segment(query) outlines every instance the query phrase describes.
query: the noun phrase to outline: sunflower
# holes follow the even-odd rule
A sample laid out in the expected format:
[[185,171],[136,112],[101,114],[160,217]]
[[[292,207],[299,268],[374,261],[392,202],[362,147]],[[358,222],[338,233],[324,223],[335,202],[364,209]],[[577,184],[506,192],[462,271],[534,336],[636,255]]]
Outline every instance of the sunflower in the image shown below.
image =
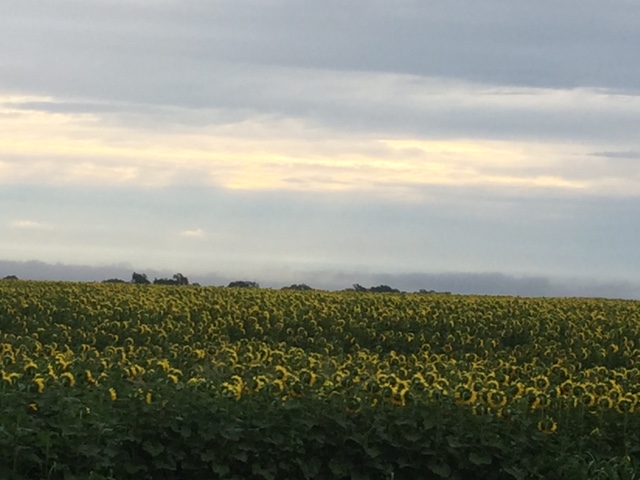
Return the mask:
[[506,385],[509,383],[510,377],[509,375],[503,372],[496,372],[495,374],[495,378],[500,384],[501,385]]
[[235,382],[225,382],[221,385],[224,389],[223,394],[227,396],[232,395],[236,400],[240,400],[242,393],[242,385]]
[[591,407],[595,405],[596,403],[596,396],[591,393],[587,392],[582,395],[581,400],[581,404],[585,406],[586,407]]
[[29,360],[25,365],[23,368],[24,371],[27,372],[30,370],[37,370],[37,364],[31,360]]
[[619,398],[616,403],[615,408],[618,413],[632,413],[635,409],[635,397],[628,394]]
[[508,386],[505,391],[510,398],[516,399],[521,398],[525,390],[525,385],[521,382],[516,382],[518,383],[513,383]]
[[536,388],[541,391],[545,391],[549,386],[550,382],[547,376],[543,375],[539,375],[533,378],[533,382]]
[[484,386],[484,384],[480,381],[474,381],[470,386],[470,388],[476,392],[479,392],[483,390]]
[[498,390],[500,386],[499,382],[496,379],[492,378],[488,380],[487,380],[484,386],[484,389],[491,391],[496,390]]
[[41,377],[37,377],[33,379],[33,381],[37,386],[38,393],[42,393],[44,391],[45,387],[45,380]]
[[392,396],[389,399],[390,402],[395,405],[399,406],[403,406],[406,404],[406,400],[405,393],[407,392],[393,392]]
[[617,402],[623,398],[623,394],[621,390],[620,390],[617,389],[609,391],[608,397],[609,396],[615,402]]
[[441,377],[437,379],[434,385],[436,388],[445,391],[449,386],[449,381],[446,379]]
[[358,412],[360,409],[362,401],[360,397],[351,397],[345,400],[345,410],[349,413],[353,414]]
[[593,393],[598,397],[606,395],[610,387],[606,384],[601,382],[595,384],[593,389]]
[[380,392],[380,396],[385,399],[390,399],[393,395],[394,394],[394,390],[390,387],[388,386],[386,386],[382,388]]
[[598,397],[597,404],[599,408],[604,410],[613,408],[614,404],[615,404],[614,400],[607,396],[603,396],[599,398]]
[[289,374],[287,370],[284,366],[280,365],[275,366],[276,374],[276,378],[280,380],[285,380]]
[[313,372],[309,370],[305,369],[303,369],[300,373],[300,380],[306,385],[313,387],[317,380],[317,375]]
[[482,404],[476,404],[472,406],[472,413],[475,415],[485,415],[488,411],[488,409],[486,405]]
[[461,385],[456,388],[454,395],[456,403],[463,405],[469,405],[474,404],[477,400],[477,392],[465,386]]
[[423,375],[424,381],[425,379],[426,384],[430,386],[434,384],[438,378],[438,376],[437,372],[428,372]]
[[365,389],[370,393],[376,393],[381,390],[380,389],[380,385],[377,381],[372,379],[373,380],[368,380],[365,384]]
[[274,392],[274,393],[279,394],[283,392],[285,387],[284,383],[281,379],[277,379],[273,381],[272,384],[275,387]]
[[2,379],[11,385],[13,385],[14,380],[20,377],[20,374],[14,373],[16,372],[9,373],[7,374],[3,369],[2,371]]
[[75,386],[76,382],[74,375],[70,372],[65,372],[60,375],[61,380],[62,379],[66,379],[68,383],[68,386],[73,387]]
[[556,432],[558,428],[557,422],[550,418],[546,418],[537,423],[537,427],[538,431],[547,434],[552,434]]
[[573,385],[572,392],[573,396],[577,398],[581,398],[581,396],[585,393],[585,389],[582,385],[578,384],[577,385]]
[[550,400],[549,396],[544,393],[540,392],[538,392],[536,396],[536,402],[537,406],[542,408],[547,407],[550,405]]
[[55,371],[54,367],[49,363],[47,366],[49,376],[55,380],[57,381],[58,380],[58,376]]
[[487,395],[487,400],[490,406],[495,409],[499,409],[505,406],[507,402],[507,398],[505,394],[501,391],[497,390],[490,390]]
[[560,388],[562,395],[566,396],[570,396],[572,394],[574,386],[573,382],[570,380],[565,380],[560,386]]

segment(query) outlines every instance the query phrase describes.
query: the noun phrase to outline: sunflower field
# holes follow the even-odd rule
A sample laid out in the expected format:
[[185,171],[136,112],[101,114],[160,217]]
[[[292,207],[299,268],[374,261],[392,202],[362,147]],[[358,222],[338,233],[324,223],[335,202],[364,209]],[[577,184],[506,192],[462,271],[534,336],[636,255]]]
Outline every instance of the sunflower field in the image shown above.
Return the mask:
[[616,300],[491,297],[428,294],[393,294],[117,284],[0,281],[0,479],[381,479],[640,479],[640,302]]

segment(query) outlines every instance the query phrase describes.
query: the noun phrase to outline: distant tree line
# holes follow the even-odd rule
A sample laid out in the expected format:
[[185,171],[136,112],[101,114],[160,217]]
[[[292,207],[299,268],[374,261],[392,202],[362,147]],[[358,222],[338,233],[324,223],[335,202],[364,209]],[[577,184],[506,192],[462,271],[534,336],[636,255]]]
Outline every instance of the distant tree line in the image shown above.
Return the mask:
[[233,281],[228,284],[228,288],[260,288],[260,286],[257,282],[251,281]]
[[282,291],[283,290],[307,291],[312,290],[314,289],[308,285],[303,283],[304,284],[293,284],[289,286],[282,287]]
[[353,288],[351,290],[358,292],[362,292],[385,293],[400,293],[400,289],[393,288],[387,285],[381,285],[368,288],[362,286],[362,285],[355,283],[357,284],[353,284]]
[[152,281],[149,280],[146,274],[142,274],[135,272],[132,275],[131,283],[136,284],[174,285],[181,286],[189,286],[189,281],[187,277],[180,273],[174,274],[172,278],[156,278]]
[[[139,285],[147,285],[151,284],[158,285],[189,286],[187,285],[200,286],[196,283],[190,284],[188,278],[181,273],[176,273],[170,278],[155,278],[152,282],[145,273],[133,272],[130,282],[117,278],[106,279],[101,283],[109,283],[113,284],[128,283]],[[357,283],[345,291],[350,291],[366,293],[408,293],[387,285],[374,286],[367,288]],[[252,288],[257,289],[261,288],[258,282],[253,281],[240,280],[231,282],[226,286],[229,288]],[[305,283],[283,286],[280,290],[303,291],[311,291],[315,289]],[[413,293],[422,294],[452,294],[448,291],[440,292],[433,290],[421,289]],[[8,275],[0,279],[4,281],[15,281],[20,279],[15,275]]]
[[[387,285],[383,285],[373,286],[369,288],[363,287],[362,285],[355,283],[353,287],[346,290],[348,291],[378,293],[409,293]],[[450,294],[452,293],[447,291],[443,292],[440,292],[433,290],[420,289],[419,291],[413,292],[419,294]]]
[[[181,273],[177,273],[171,278],[156,278],[152,281],[150,281],[147,275],[143,273],[133,272],[130,283],[140,285],[156,284],[157,285],[190,285],[188,278]],[[110,283],[114,284],[121,283],[128,283],[120,278],[112,278],[103,281],[102,283]]]

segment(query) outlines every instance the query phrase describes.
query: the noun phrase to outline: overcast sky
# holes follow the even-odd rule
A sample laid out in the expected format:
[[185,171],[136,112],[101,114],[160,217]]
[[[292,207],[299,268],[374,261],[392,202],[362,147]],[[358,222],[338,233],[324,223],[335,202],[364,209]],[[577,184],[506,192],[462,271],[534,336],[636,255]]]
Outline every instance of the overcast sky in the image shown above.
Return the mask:
[[[53,264],[102,268],[181,272],[192,278],[215,280],[241,278],[269,282],[319,283],[328,288],[344,288],[357,281],[395,281],[408,289],[427,288],[522,294],[589,294],[640,298],[640,1],[636,0],[482,0],[311,1],[299,0],[112,0],[0,1],[0,261],[0,266],[26,272],[34,260]],[[79,270],[70,268],[48,273],[76,278]]]

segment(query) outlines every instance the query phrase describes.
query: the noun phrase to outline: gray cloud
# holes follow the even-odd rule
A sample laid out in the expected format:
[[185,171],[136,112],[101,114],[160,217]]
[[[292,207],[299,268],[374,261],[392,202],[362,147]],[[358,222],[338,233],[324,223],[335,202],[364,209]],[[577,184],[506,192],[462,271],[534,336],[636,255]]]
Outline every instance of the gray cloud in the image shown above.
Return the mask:
[[5,65],[2,86],[9,89],[38,91],[64,97],[85,97],[137,102],[211,106],[217,99],[213,93],[222,86],[226,97],[240,101],[244,85],[258,83],[273,67],[325,71],[388,73],[492,84],[563,88],[592,87],[628,90],[638,88],[640,72],[632,46],[640,43],[640,11],[631,3],[604,4],[596,0],[559,2],[548,0],[531,4],[493,0],[480,3],[405,0],[392,4],[359,0],[348,3],[333,1],[318,3],[308,1],[230,2],[215,1],[167,2],[156,4],[108,2],[90,3],[67,0],[49,4],[28,0],[14,4],[0,18],[0,27],[5,39],[11,39],[11,48],[0,49],[0,64]]
[[[182,108],[126,102],[104,103],[71,101],[41,102],[13,102],[5,105],[18,111],[95,114],[103,126],[118,125],[139,129],[156,130],[160,128],[173,130],[210,125],[239,125],[248,120],[267,125],[274,124],[290,118],[302,120],[307,127],[304,135],[312,135],[314,130],[322,128],[342,134],[349,132],[375,137],[411,136],[426,139],[484,139],[571,143],[579,139],[584,143],[604,142],[604,146],[619,145],[633,149],[638,148],[635,134],[640,126],[640,96],[629,97],[588,90],[506,90],[413,77],[381,76],[370,77],[359,73],[325,75],[317,70],[261,69],[253,66],[241,69],[228,67],[228,77],[211,78],[206,97],[198,100],[194,108]],[[597,155],[603,158],[613,158],[609,155]],[[577,158],[566,158],[572,163]]]
[[[634,151],[628,150],[630,151],[610,151],[596,152],[592,153],[593,156],[600,157],[616,159],[631,160],[636,160],[640,159],[640,151]],[[622,162],[623,164],[628,165],[628,163]],[[639,162],[635,162],[632,164],[636,164]]]
[[[216,69],[225,63],[273,65],[332,70],[389,72],[460,79],[496,84],[564,87],[591,86],[637,90],[639,71],[632,46],[640,43],[640,12],[633,2],[606,4],[596,0],[544,1],[532,3],[492,0],[479,3],[403,0],[393,3],[358,0],[345,4],[336,0],[319,3],[308,1],[229,2],[223,1],[164,2],[155,4],[107,1],[92,4],[69,0],[46,4],[30,0],[11,5],[0,24],[6,38],[12,38],[13,52],[2,56],[14,66],[12,80],[23,78],[44,87],[44,79],[24,78],[31,67],[28,60],[39,56],[52,88],[112,95],[124,96],[136,89],[136,96],[154,95],[159,81],[175,89],[162,95],[176,98],[197,96],[211,78],[227,73]],[[189,84],[191,92],[181,89]]]
[[[11,45],[0,49],[0,88],[7,92],[51,95],[56,101],[46,102],[28,100],[16,107],[56,112],[97,113],[102,121],[152,129],[235,123],[257,118],[266,123],[285,118],[301,119],[312,128],[322,126],[336,131],[429,138],[483,138],[574,143],[602,142],[607,150],[616,145],[637,151],[636,133],[640,124],[640,65],[636,60],[635,45],[640,44],[640,10],[631,2],[603,3],[597,0],[545,1],[532,3],[492,0],[481,2],[399,0],[393,3],[358,0],[349,3],[278,0],[268,1],[205,1],[149,3],[110,1],[96,3],[62,0],[53,4],[25,0],[0,13],[0,30]],[[575,172],[582,161],[567,159]]]

